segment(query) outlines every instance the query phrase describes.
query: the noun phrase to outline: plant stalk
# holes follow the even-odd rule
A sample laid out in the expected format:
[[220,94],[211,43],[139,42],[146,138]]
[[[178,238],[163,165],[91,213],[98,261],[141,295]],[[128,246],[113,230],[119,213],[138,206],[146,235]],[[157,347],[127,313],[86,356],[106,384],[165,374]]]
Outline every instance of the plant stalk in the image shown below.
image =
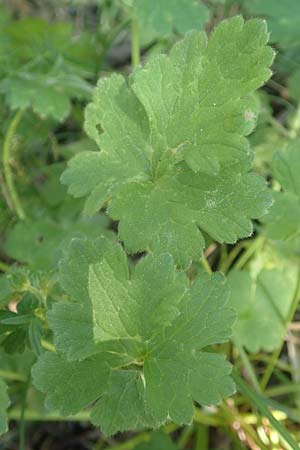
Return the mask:
[[[282,342],[281,346],[275,350],[271,357],[270,361],[262,378],[260,384],[261,390],[264,391],[270,379],[277,362],[281,353],[284,342]],[[299,266],[296,285],[294,294],[293,298],[288,315],[285,321],[285,328],[287,329],[288,325],[292,320],[296,312],[299,300],[300,280],[300,266]]]
[[140,64],[140,54],[139,33],[139,24],[137,20],[136,19],[132,19],[131,28],[131,47],[132,65],[133,69],[137,68]]
[[24,111],[19,110],[14,117],[11,122],[8,129],[4,140],[3,149],[3,154],[2,158],[4,175],[8,193],[9,196],[14,209],[19,219],[24,220],[26,217],[14,183],[14,179],[10,164],[11,155],[14,145],[14,140],[16,133],[17,128],[21,120]]

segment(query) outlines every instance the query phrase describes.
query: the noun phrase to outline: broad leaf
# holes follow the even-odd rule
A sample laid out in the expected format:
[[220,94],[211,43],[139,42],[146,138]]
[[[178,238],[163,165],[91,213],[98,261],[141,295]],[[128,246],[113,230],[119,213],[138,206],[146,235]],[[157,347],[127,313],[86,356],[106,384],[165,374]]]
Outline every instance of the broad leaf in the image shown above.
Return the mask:
[[119,221],[119,235],[129,253],[151,250],[170,253],[180,267],[184,267],[201,255],[204,244],[203,230],[217,241],[231,243],[252,233],[251,219],[262,216],[271,202],[264,181],[250,172],[253,157],[246,137],[254,128],[257,108],[249,94],[270,77],[269,67],[273,58],[273,51],[266,46],[267,34],[264,22],[257,20],[245,22],[239,16],[221,23],[215,30],[208,42],[205,33],[191,32],[174,47],[169,56],[161,55],[150,60],[145,67],[135,72],[127,84],[121,74],[100,80],[94,94],[94,100],[86,110],[86,131],[99,145],[101,152],[84,152],[72,159],[61,180],[69,186],[69,192],[76,197],[87,197],[85,208],[86,214],[93,214],[107,204],[109,216]]
[[169,420],[182,424],[191,422],[194,412],[193,400],[204,405],[216,404],[235,390],[230,375],[231,365],[220,355],[204,351],[210,345],[226,341],[230,335],[234,314],[225,305],[229,293],[221,275],[210,276],[204,273],[191,285],[183,272],[177,272],[171,256],[151,254],[142,259],[131,271],[128,267],[126,257],[121,246],[103,238],[95,241],[74,240],[61,266],[61,282],[72,300],[58,302],[48,314],[49,324],[54,333],[54,339],[58,353],[47,353],[40,357],[33,371],[35,385],[46,394],[47,404],[65,414],[73,414],[92,403],[91,421],[100,426],[105,434],[112,434],[119,431],[144,427],[157,427]]
[[274,178],[280,183],[283,191],[273,193],[274,203],[269,213],[263,219],[265,226],[265,233],[267,237],[276,241],[282,241],[294,252],[299,252],[300,244],[300,181],[299,177],[300,165],[300,140],[295,140],[290,143],[286,151],[279,152],[275,155],[272,166]]
[[251,277],[250,273],[246,271],[234,271],[229,274],[228,281],[231,292],[229,303],[237,312],[237,320],[233,327],[233,338],[241,345],[251,352],[256,353],[262,350],[271,352],[279,347],[286,332],[286,319],[295,294],[296,285],[294,275],[289,271],[285,271],[274,269],[270,270],[264,269],[255,277]]
[[286,0],[282,1],[274,0],[243,0],[247,9],[251,14],[258,15],[265,17],[271,32],[270,37],[271,41],[279,44],[284,47],[299,44],[299,28],[300,2],[297,0]]
[[204,24],[209,19],[209,11],[203,3],[193,0],[153,0],[150,2],[147,0],[133,0],[133,11],[137,18],[141,30],[146,30],[157,36],[164,36],[169,35],[174,31],[178,32],[182,34],[192,29],[202,29]]

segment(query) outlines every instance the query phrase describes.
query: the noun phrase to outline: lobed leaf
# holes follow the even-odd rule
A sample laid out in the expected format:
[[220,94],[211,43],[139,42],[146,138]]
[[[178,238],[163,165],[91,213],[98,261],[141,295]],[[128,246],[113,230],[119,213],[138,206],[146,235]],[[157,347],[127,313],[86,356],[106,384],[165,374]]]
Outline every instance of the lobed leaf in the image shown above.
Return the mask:
[[70,193],[76,197],[86,197],[85,212],[92,215],[106,205],[111,218],[119,221],[119,236],[130,254],[147,250],[171,254],[180,267],[187,267],[191,261],[200,257],[205,245],[203,231],[219,242],[233,243],[239,238],[252,234],[252,219],[262,216],[271,202],[264,180],[249,172],[252,164],[252,154],[246,137],[254,127],[257,108],[249,95],[269,78],[273,52],[266,44],[268,35],[264,21],[254,20],[245,23],[241,17],[235,17],[219,24],[208,41],[205,33],[191,32],[173,48],[169,56],[163,55],[152,58],[145,67],[135,71],[127,83],[120,74],[99,80],[92,103],[87,107],[85,127],[89,136],[97,142],[101,152],[83,152],[72,159],[62,178],[63,183],[68,185]]
[[144,427],[156,428],[171,419],[180,424],[191,422],[194,412],[193,400],[205,405],[216,404],[235,390],[230,378],[231,366],[221,355],[206,352],[207,347],[228,340],[235,314],[226,307],[228,291],[222,276],[203,274],[191,285],[183,272],[177,272],[170,254],[148,255],[129,271],[123,247],[100,237],[97,241],[74,240],[61,266],[61,281],[71,300],[56,303],[48,314],[49,324],[53,332],[58,354],[44,353],[33,368],[33,376],[36,387],[45,392],[47,404],[65,414],[73,414],[92,403],[91,421],[100,426],[105,434],[113,434],[119,431]]

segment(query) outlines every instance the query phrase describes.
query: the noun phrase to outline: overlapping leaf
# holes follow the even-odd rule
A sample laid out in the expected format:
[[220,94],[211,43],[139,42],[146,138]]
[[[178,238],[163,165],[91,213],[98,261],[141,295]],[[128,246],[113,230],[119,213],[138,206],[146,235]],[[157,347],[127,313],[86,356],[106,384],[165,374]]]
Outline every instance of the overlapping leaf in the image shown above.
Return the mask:
[[212,344],[227,341],[235,314],[225,306],[228,294],[223,277],[203,274],[190,286],[185,274],[177,271],[170,255],[149,255],[140,261],[130,273],[127,265],[126,256],[120,245],[112,243],[103,238],[95,241],[74,240],[61,268],[62,284],[71,298],[69,302],[63,301],[56,304],[48,316],[50,326],[54,333],[54,340],[58,353],[47,353],[42,356],[33,370],[34,382],[39,389],[46,393],[48,406],[58,409],[65,414],[73,414],[92,403],[91,421],[100,426],[105,434],[112,434],[118,431],[143,427],[156,427],[171,419],[179,424],[191,422],[194,411],[193,400],[205,405],[215,404],[234,391],[234,387],[229,375],[231,368],[221,355],[206,352],[205,348]]
[[1,77],[0,88],[0,93],[4,95],[7,103],[12,109],[24,109],[31,108],[42,117],[52,117],[57,120],[61,121],[71,112],[71,98],[89,99],[91,94],[91,88],[84,78],[90,75],[91,65],[82,54],[82,50],[86,50],[92,61],[96,59],[97,52],[91,53],[92,44],[88,46],[85,37],[78,42],[72,39],[72,28],[67,24],[50,24],[39,19],[27,18],[19,21],[8,23],[0,32],[0,61],[1,65],[0,72]]
[[273,351],[279,347],[286,332],[286,320],[295,294],[296,284],[294,275],[291,272],[274,269],[270,270],[264,269],[257,276],[252,278],[250,273],[246,271],[234,271],[229,274],[228,281],[231,293],[229,300],[229,305],[237,311],[237,320],[233,327],[233,338],[241,345],[251,352],[256,353],[261,350],[266,351]]
[[273,193],[274,199],[274,203],[269,213],[263,219],[265,226],[265,234],[271,239],[278,241],[282,240],[295,252],[299,251],[300,245],[300,181],[299,177],[300,165],[300,140],[295,140],[290,143],[286,151],[278,152],[275,156],[273,162],[273,176],[281,185],[283,191]]
[[63,250],[73,238],[89,236],[91,238],[103,235],[113,239],[115,235],[106,228],[105,218],[99,216],[91,220],[86,220],[78,219],[72,222],[67,220],[59,222],[55,222],[49,219],[34,221],[18,222],[8,233],[4,248],[7,255],[8,256],[22,263],[27,263],[33,271],[38,270],[46,270],[56,268],[58,262],[62,255]]
[[7,387],[5,383],[0,379],[0,435],[6,432],[8,427],[7,422],[7,409],[10,403],[7,393]]
[[169,35],[174,31],[181,33],[184,33],[192,29],[201,29],[209,17],[209,11],[205,5],[195,0],[153,0],[150,2],[147,0],[133,0],[133,10],[139,23],[141,30],[147,30],[157,36],[164,36]]
[[282,46],[291,46],[299,44],[299,27],[300,5],[299,0],[286,0],[282,1],[274,0],[242,0],[250,13],[255,15],[259,15],[265,17],[268,23],[270,29],[272,42],[278,43]]
[[145,67],[135,72],[127,83],[120,74],[99,81],[94,97],[86,112],[86,131],[99,145],[101,152],[84,152],[72,159],[61,180],[69,186],[69,192],[77,197],[87,197],[85,212],[91,215],[107,204],[109,216],[119,221],[119,234],[128,252],[138,252],[150,249],[171,253],[178,265],[184,267],[200,256],[204,245],[203,230],[220,242],[235,242],[238,238],[251,235],[252,229],[251,219],[261,217],[270,202],[264,181],[250,172],[252,156],[246,136],[253,128],[256,116],[256,108],[249,94],[260,86],[270,75],[269,67],[273,58],[273,51],[266,46],[267,36],[265,24],[259,20],[244,22],[239,16],[219,24],[208,42],[205,33],[191,32],[174,47],[169,56],[161,55],[150,60]]
[[71,110],[71,99],[74,98],[89,100],[91,93],[91,88],[89,84],[79,77],[75,75],[53,72],[55,73],[39,74],[25,73],[9,77],[1,81],[0,86],[0,92],[4,94],[8,104],[13,110],[32,108],[33,111],[42,117],[52,117],[59,121],[65,119]]

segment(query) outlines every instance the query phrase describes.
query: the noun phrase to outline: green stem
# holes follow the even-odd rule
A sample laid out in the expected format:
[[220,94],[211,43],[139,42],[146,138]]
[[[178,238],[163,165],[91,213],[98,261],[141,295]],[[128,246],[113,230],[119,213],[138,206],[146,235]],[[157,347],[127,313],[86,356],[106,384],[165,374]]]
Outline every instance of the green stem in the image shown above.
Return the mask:
[[[42,422],[62,421],[63,422],[67,421],[74,422],[88,422],[90,418],[90,411],[84,411],[73,416],[63,416],[57,412],[51,412],[43,414],[31,409],[26,409],[24,415],[25,421]],[[14,420],[16,421],[20,420],[21,412],[20,408],[14,408],[8,411],[8,415],[10,420]]]
[[[266,364],[268,364],[270,362],[271,358],[271,356],[259,354],[255,355],[252,355],[248,357],[252,361],[256,361],[263,362]],[[287,364],[279,360],[277,360],[276,365],[279,369],[285,372],[291,373],[292,371],[291,367]]]
[[199,424],[197,428],[196,437],[196,443],[195,450],[208,450],[209,446],[209,431],[208,427],[203,425]]
[[[260,385],[262,392],[265,389],[270,379],[277,362],[281,353],[284,344],[284,340],[280,347],[274,351],[272,355],[269,363],[261,380]],[[286,330],[293,318],[297,309],[298,304],[299,300],[300,278],[300,266],[299,266],[296,285],[291,305],[286,319],[284,325]]]
[[288,431],[273,415],[270,411],[263,397],[251,389],[245,382],[237,373],[233,371],[232,376],[235,382],[240,393],[246,397],[250,402],[254,406],[259,410],[262,415],[266,417],[274,428],[285,442],[294,450],[299,450],[299,447],[292,436]]
[[251,426],[247,423],[244,421],[242,416],[238,415],[238,411],[232,411],[229,407],[224,401],[220,406],[220,408],[225,418],[230,425],[237,421],[246,434],[248,434],[260,450],[267,450],[267,449],[260,441],[259,443],[259,438],[256,433],[252,426]]
[[140,55],[139,34],[139,24],[137,20],[136,19],[132,19],[131,28],[131,42],[132,48],[131,46],[132,58],[132,65],[133,69],[137,68],[140,64]]
[[7,379],[5,380],[20,381],[26,381],[26,377],[24,375],[8,370],[0,369],[0,378]]
[[290,131],[286,128],[272,116],[270,115],[265,115],[267,122],[275,128],[285,137],[289,139],[293,138],[292,137],[292,135]]
[[212,274],[213,273],[209,263],[204,254],[203,255],[201,258],[201,263],[203,267],[208,274]]
[[238,260],[233,267],[235,270],[239,270],[243,268],[251,258],[255,252],[259,249],[264,245],[265,239],[263,236],[258,236],[258,237],[254,239],[252,244],[249,247],[241,256]]
[[233,262],[237,257],[244,247],[247,246],[245,241],[242,241],[236,245],[229,254],[226,260],[222,261],[219,268],[220,271],[226,274]]
[[186,446],[190,438],[190,437],[194,430],[193,426],[187,426],[182,432],[178,441],[178,448],[180,449],[184,449]]
[[227,424],[221,417],[216,414],[209,413],[209,414],[204,413],[199,409],[201,408],[196,408],[194,418],[194,422],[195,422],[202,425],[216,427],[224,425],[228,425]]
[[285,395],[293,393],[300,393],[300,385],[295,383],[288,383],[290,384],[286,384],[272,387],[265,390],[264,394],[269,397],[273,397]]
[[270,379],[276,365],[276,363],[281,353],[282,348],[283,344],[279,347],[279,348],[274,351],[272,355],[269,363],[260,382],[261,390],[264,391]]
[[247,354],[244,349],[238,342],[234,341],[234,344],[238,350],[240,356],[248,375],[251,381],[253,386],[257,392],[261,392],[260,386],[255,372],[249,359]]
[[5,180],[7,187],[8,193],[15,211],[19,218],[19,219],[24,220],[26,216],[21,203],[17,192],[15,186],[13,176],[10,165],[11,154],[13,147],[16,131],[22,117],[24,111],[19,110],[14,117],[10,124],[5,137],[3,147],[3,167]]

